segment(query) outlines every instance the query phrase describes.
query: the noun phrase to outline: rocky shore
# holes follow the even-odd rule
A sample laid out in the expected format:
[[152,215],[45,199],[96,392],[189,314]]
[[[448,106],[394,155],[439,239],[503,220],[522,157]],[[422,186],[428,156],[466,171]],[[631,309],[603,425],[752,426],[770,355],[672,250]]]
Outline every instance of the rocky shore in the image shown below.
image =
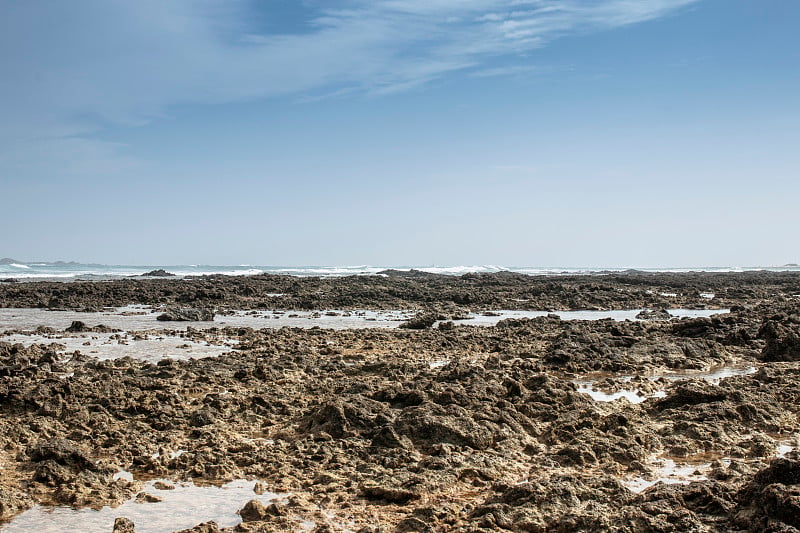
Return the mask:
[[475,309],[506,309],[549,310],[663,308],[723,308],[800,295],[800,272],[684,273],[648,273],[637,271],[599,275],[530,276],[505,272],[494,274],[467,274],[459,277],[418,272],[386,271],[383,275],[329,278],[264,275],[228,277],[220,275],[182,278],[134,278],[101,282],[93,281],[0,283],[0,307],[13,307],[99,310],[105,307],[133,304],[214,307],[221,309],[405,309],[435,306],[457,306]]
[[[385,275],[332,279],[275,276],[142,279],[102,282],[0,284],[0,306],[92,310],[138,303],[164,309],[208,309],[223,313],[236,309],[411,309],[419,313],[412,327],[402,329],[192,328],[187,337],[229,340],[235,348],[219,357],[148,362],[131,357],[103,360],[57,343],[0,343],[0,514],[10,528],[20,513],[38,504],[100,508],[135,499],[142,506],[157,505],[160,491],[176,483],[217,484],[243,479],[256,481],[253,501],[237,508],[242,524],[226,527],[207,522],[190,529],[199,532],[232,531],[478,532],[483,531],[800,531],[800,418],[800,275],[795,273],[685,274],[612,274],[601,276],[530,277],[511,274],[443,276],[389,272]],[[504,320],[488,328],[451,320],[469,311],[510,310],[645,309],[639,320],[564,321],[555,316]],[[730,308],[710,318],[671,318],[659,308]],[[117,531],[134,531],[137,524],[118,519]],[[596,398],[622,391],[628,394],[609,402]],[[265,491],[278,495],[268,503],[255,498]],[[147,490],[145,483],[156,478],[163,488]],[[90,332],[100,321],[79,326]]]

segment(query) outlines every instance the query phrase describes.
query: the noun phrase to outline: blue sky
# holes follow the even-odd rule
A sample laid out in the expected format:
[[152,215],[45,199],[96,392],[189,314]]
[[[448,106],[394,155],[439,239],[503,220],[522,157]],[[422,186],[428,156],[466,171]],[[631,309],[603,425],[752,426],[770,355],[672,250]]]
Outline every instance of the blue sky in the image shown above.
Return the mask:
[[4,1],[0,1],[0,188],[4,201],[0,214],[0,255],[26,260],[72,260],[124,264],[284,264],[639,266],[767,265],[800,262],[796,233],[800,225],[800,41],[796,29],[800,6],[795,0],[341,0],[172,0]]

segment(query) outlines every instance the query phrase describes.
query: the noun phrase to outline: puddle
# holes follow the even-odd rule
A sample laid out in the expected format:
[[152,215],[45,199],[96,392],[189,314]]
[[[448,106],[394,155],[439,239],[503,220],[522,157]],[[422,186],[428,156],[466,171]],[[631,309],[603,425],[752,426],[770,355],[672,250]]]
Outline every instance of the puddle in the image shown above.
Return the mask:
[[86,355],[90,355],[102,359],[114,359],[127,356],[151,362],[156,362],[165,358],[184,360],[194,358],[215,357],[231,351],[238,343],[234,338],[209,342],[205,340],[194,340],[190,338],[171,335],[148,334],[143,332],[133,333],[99,333],[88,332],[82,333],[35,334],[29,335],[20,334],[0,335],[0,342],[19,343],[24,345],[58,343],[66,346],[65,352],[71,353],[77,350]]
[[[637,376],[631,375],[616,375],[608,373],[596,374],[572,381],[577,387],[577,391],[588,395],[594,400],[601,402],[611,402],[625,397],[630,403],[637,404],[651,398],[661,398],[666,397],[666,389],[662,389],[646,392],[638,388],[619,389],[609,392],[596,388],[597,383],[609,378],[625,383],[630,383]],[[751,366],[744,367],[738,366],[718,366],[705,371],[667,371],[640,376],[652,382],[663,379],[669,381],[680,381],[692,379],[701,379],[713,384],[719,384],[722,380],[736,376],[749,375],[756,372],[756,368]]]
[[[512,311],[506,310],[494,311],[490,314],[470,314],[468,319],[462,322],[471,325],[492,326],[505,319],[534,318],[556,315],[562,320],[597,320],[610,319],[618,321],[640,321],[636,317],[643,309],[635,309],[631,310],[619,310],[597,311],[582,310],[576,311]],[[691,309],[669,309],[669,314],[675,318],[694,318],[709,317],[716,314],[727,313],[729,309],[705,309],[701,310]]]
[[156,319],[163,312],[140,306],[129,306],[100,312],[56,311],[28,308],[22,309],[4,308],[0,310],[0,332],[10,330],[34,330],[40,326],[49,327],[62,331],[71,325],[73,321],[80,321],[90,326],[101,324],[113,329],[128,331],[141,331],[167,328],[184,331],[189,327],[197,329],[207,329],[213,327],[241,327],[264,328],[297,327],[306,328],[317,327],[335,329],[388,328],[395,327],[417,314],[413,311],[369,311],[365,310],[355,311],[328,310],[322,311],[236,311],[230,315],[216,315],[213,321],[197,322],[161,322]]
[[648,376],[649,380],[656,381],[661,378],[672,381],[677,381],[691,379],[702,379],[713,384],[717,384],[721,381],[728,378],[738,376],[748,375],[756,373],[757,369],[752,366],[728,366],[724,365],[715,367],[705,371],[694,371],[686,370],[668,371]]
[[589,395],[594,401],[603,402],[611,402],[623,398],[627,399],[630,403],[635,404],[641,403],[650,398],[660,398],[666,396],[666,391],[660,390],[647,394],[637,389],[631,390],[621,390],[610,393],[594,389],[593,386],[595,382],[574,382],[578,387],[578,392]]
[[[713,462],[717,461],[726,466],[730,466],[733,460],[731,457],[712,452],[697,453],[684,459],[677,459],[666,456],[652,456],[649,462],[657,467],[656,476],[652,479],[647,479],[641,476],[621,481],[627,488],[634,492],[639,493],[659,483],[672,484],[687,484],[697,481],[703,481],[708,479],[707,475],[711,469]],[[775,457],[781,459],[798,448],[799,435],[785,437],[777,441]],[[737,461],[753,461],[741,458]],[[766,458],[767,463],[770,458]]]
[[429,363],[429,367],[432,369],[439,368],[441,368],[445,366],[450,363],[450,360],[436,360],[438,361],[433,361]]
[[788,438],[785,437],[778,440],[778,444],[776,448],[776,458],[784,458],[791,453],[797,449],[800,442],[800,435],[796,435]]
[[711,468],[712,462],[706,462],[699,463],[691,462],[676,462],[675,460],[667,458],[660,458],[655,460],[658,465],[658,469],[656,477],[651,480],[646,479],[642,477],[637,477],[627,480],[623,480],[623,484],[632,492],[639,493],[659,483],[670,484],[688,484],[695,481],[703,481],[708,479],[707,474]]
[[19,515],[0,528],[3,533],[20,533],[34,531],[38,533],[108,533],[112,531],[115,519],[119,517],[126,517],[134,522],[137,533],[165,533],[193,527],[203,522],[213,520],[221,527],[234,527],[242,521],[237,513],[249,500],[256,499],[268,504],[281,496],[271,493],[257,494],[253,491],[255,481],[238,480],[219,486],[199,486],[189,483],[174,484],[174,490],[160,490],[154,486],[159,481],[155,480],[145,484],[143,491],[163,500],[153,503],[137,503],[134,498],[115,508],[105,507],[98,511],[91,509],[75,509],[64,507],[37,506]]
[[[23,309],[9,308],[0,308],[0,332],[10,330],[34,330],[41,326],[62,330],[70,326],[73,321],[81,321],[90,326],[101,324],[111,328],[127,331],[141,331],[166,328],[185,331],[188,327],[199,329],[224,326],[262,328],[299,327],[305,328],[316,327],[335,329],[393,328],[415,315],[416,311],[402,310],[372,311],[368,310],[278,311],[237,311],[229,315],[217,315],[213,321],[199,322],[158,322],[157,317],[162,313],[145,306],[128,306],[100,312],[57,311],[27,308]],[[608,311],[512,311],[504,310],[470,315],[461,323],[490,327],[507,318],[535,318],[554,314],[565,320],[635,320],[641,309]],[[703,310],[673,309],[668,311],[675,318],[692,317],[704,317],[727,312],[727,310]]]

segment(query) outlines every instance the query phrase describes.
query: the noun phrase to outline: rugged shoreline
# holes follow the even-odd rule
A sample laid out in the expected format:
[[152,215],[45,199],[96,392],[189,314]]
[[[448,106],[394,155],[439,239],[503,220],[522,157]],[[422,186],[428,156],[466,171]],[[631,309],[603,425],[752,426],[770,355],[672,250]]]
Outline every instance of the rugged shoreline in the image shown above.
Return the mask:
[[354,309],[399,309],[443,305],[467,306],[477,309],[565,310],[687,307],[691,308],[726,307],[800,295],[800,272],[674,273],[649,273],[633,271],[627,273],[551,276],[531,276],[513,273],[450,275],[398,272],[380,276],[352,276],[336,278],[300,277],[274,275],[189,277],[180,279],[128,279],[98,282],[75,281],[70,283],[48,282],[0,283],[0,307],[78,308],[99,310],[105,307],[133,304],[159,305],[180,304],[236,309]]
[[[157,478],[217,483],[243,478],[258,479],[269,491],[288,495],[268,508],[252,508],[236,531],[300,531],[312,523],[316,531],[789,531],[800,526],[800,463],[794,449],[800,427],[800,279],[797,273],[748,273],[740,274],[637,274],[552,278],[509,275],[322,278],[304,279],[269,276],[60,284],[36,283],[0,285],[0,306],[89,309],[134,304],[250,309],[402,308],[458,311],[517,307],[528,309],[731,307],[732,312],[710,318],[632,321],[570,321],[549,317],[501,321],[497,326],[481,327],[448,322],[422,330],[362,329],[358,330],[217,328],[189,332],[193,339],[235,340],[235,350],[216,358],[150,363],[128,357],[105,361],[52,344],[27,347],[0,342],[0,473],[0,517],[8,519],[37,502],[87,507],[120,503],[142,491],[142,480]],[[595,401],[575,384],[591,376],[604,391],[635,388],[647,397],[640,403]],[[631,487],[662,478],[665,461],[698,466],[691,484],[657,484],[638,492]],[[721,366],[754,369],[713,383],[695,372]],[[681,380],[658,377],[668,371],[685,373]],[[121,469],[133,473],[134,481],[114,477]],[[196,531],[216,531],[208,524]]]

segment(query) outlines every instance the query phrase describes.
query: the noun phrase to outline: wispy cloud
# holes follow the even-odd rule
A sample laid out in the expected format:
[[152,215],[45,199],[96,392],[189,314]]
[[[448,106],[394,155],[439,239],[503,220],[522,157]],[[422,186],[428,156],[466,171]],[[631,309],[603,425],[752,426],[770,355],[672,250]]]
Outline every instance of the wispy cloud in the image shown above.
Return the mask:
[[262,31],[249,10],[269,8],[244,0],[230,0],[224,3],[190,0],[85,0],[78,2],[5,2],[0,19],[0,63],[4,68],[0,90],[0,165],[11,146],[38,142],[42,139],[84,139],[108,124],[137,124],[159,118],[175,104],[222,103],[289,95],[307,99],[358,94],[389,94],[418,88],[461,71],[480,77],[525,73],[532,66],[518,58],[564,35],[611,29],[664,16],[699,0],[344,0],[340,2],[308,2],[303,31]]

